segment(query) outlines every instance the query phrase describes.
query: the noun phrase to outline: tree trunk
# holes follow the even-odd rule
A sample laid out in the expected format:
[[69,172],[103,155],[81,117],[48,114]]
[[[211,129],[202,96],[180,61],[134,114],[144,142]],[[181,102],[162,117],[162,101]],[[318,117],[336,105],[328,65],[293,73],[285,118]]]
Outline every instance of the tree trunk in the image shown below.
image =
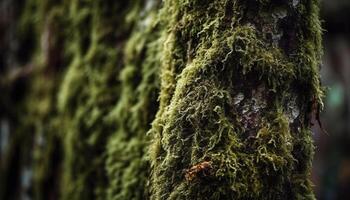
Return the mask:
[[319,85],[318,72],[321,48],[320,24],[318,20],[317,1],[209,1],[165,1],[163,11],[163,18],[168,30],[164,35],[164,56],[161,61],[161,80],[160,107],[151,131],[154,138],[151,150],[152,172],[151,199],[315,199],[309,179],[313,148],[310,129],[312,111],[314,106],[321,103],[322,92]]
[[318,70],[321,53],[321,34],[317,0],[300,1],[248,0],[162,1],[154,0],[114,1],[110,0],[90,1],[73,0],[69,1],[8,0],[1,3],[2,13],[9,13],[0,24],[5,33],[0,35],[1,51],[0,113],[1,120],[0,199],[112,199],[116,200],[135,199],[182,199],[315,199],[309,179],[313,149],[310,130],[312,114],[322,106],[321,100],[323,93],[320,86]]

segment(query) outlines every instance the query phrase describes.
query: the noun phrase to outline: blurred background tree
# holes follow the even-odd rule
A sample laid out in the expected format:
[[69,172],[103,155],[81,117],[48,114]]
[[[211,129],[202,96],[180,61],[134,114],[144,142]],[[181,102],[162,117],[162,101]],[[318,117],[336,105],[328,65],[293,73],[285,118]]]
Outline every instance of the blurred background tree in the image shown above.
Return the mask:
[[350,122],[350,42],[350,2],[341,0],[323,0],[321,6],[324,34],[324,45],[325,51],[323,59],[324,66],[321,69],[322,75],[321,75],[324,85],[328,87],[327,96],[325,100],[325,110],[321,117],[326,130],[329,134],[323,134],[316,126],[314,129],[314,136],[316,148],[316,152],[313,167],[313,177],[317,196],[319,200],[350,199]]

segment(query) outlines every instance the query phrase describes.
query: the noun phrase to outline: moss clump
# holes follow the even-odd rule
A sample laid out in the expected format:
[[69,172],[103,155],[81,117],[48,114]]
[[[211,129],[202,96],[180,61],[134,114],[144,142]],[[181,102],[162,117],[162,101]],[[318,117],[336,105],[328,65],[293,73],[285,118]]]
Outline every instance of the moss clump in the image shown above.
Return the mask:
[[[65,199],[97,198],[102,199],[142,199],[146,194],[146,185],[148,173],[148,167],[145,156],[147,142],[146,133],[154,116],[157,105],[158,75],[157,77],[159,57],[157,34],[158,29],[156,12],[159,2],[155,1],[151,4],[146,4],[141,1],[130,3],[114,3],[113,9],[109,8],[111,2],[93,2],[83,5],[71,3],[72,27],[79,26],[88,26],[91,30],[87,32],[81,29],[82,33],[76,34],[71,43],[72,60],[62,85],[58,102],[68,131],[65,135],[65,151],[63,189],[62,194]],[[115,18],[110,16],[119,13]],[[119,27],[117,31],[112,27]],[[82,45],[88,41],[89,45]],[[91,162],[90,166],[85,164]],[[87,10],[83,9],[87,5]]]
[[[62,124],[65,128],[63,135],[64,145],[63,174],[61,191],[63,199],[107,199],[108,178],[105,169],[105,164],[107,156],[106,149],[107,140],[113,132],[115,125],[106,119],[119,97],[120,82],[117,78],[124,64],[120,58],[124,55],[122,50],[114,45],[124,46],[124,41],[119,38],[129,33],[130,25],[125,25],[125,19],[131,5],[127,3],[114,3],[110,1],[72,1],[64,5],[68,12],[67,17],[69,23],[67,29],[68,35],[66,52],[70,62],[59,92],[58,103]],[[113,27],[119,27],[118,32]]]
[[[322,94],[318,79],[318,67],[320,48],[319,44],[320,30],[319,26],[312,26],[301,23],[297,25],[289,24],[291,19],[300,18],[317,22],[317,2],[308,2],[303,4],[307,11],[302,12],[288,3],[268,4],[264,1],[208,1],[204,3],[176,1],[165,1],[163,11],[164,24],[167,28],[163,36],[165,56],[162,61],[160,107],[150,133],[153,137],[153,144],[150,152],[152,165],[151,198],[156,199],[313,199],[314,198],[309,178],[312,147],[310,140],[310,112],[313,97],[321,98]],[[197,176],[186,181],[186,172],[205,162],[211,162],[210,174],[199,171]],[[286,26],[292,29],[294,34],[286,33]],[[294,47],[285,45],[295,41]],[[271,30],[271,34],[266,34],[265,30]],[[207,16],[198,20],[199,16]],[[281,35],[276,38],[270,36]],[[282,16],[281,9],[285,12]]]
[[143,12],[145,13],[134,21],[138,21],[135,25],[125,48],[125,66],[118,77],[121,81],[121,96],[118,102],[107,118],[116,124],[116,130],[110,138],[107,148],[107,162],[106,167],[108,174],[109,181],[108,194],[108,199],[116,199],[120,200],[129,199],[144,199],[148,194],[147,185],[149,174],[149,163],[146,157],[146,154],[149,140],[146,134],[157,110],[157,98],[159,87],[159,80],[158,76],[159,66],[159,57],[160,53],[159,48],[160,44],[158,39],[159,31],[159,26],[156,13],[159,2],[155,1],[154,4],[142,7],[136,12]]

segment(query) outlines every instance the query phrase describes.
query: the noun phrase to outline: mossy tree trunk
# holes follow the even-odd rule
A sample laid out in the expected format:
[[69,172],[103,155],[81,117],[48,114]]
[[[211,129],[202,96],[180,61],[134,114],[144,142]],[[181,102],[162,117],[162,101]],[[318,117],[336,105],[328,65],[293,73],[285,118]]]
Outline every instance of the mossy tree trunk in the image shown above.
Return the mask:
[[[170,0],[98,1],[82,0],[58,1],[19,0],[2,3],[14,11],[10,21],[4,21],[5,35],[1,35],[1,42],[10,50],[1,54],[2,63],[1,90],[1,136],[10,135],[8,144],[2,148],[0,199],[18,199],[27,196],[37,199],[155,199],[314,199],[309,175],[313,148],[310,129],[312,113],[321,107],[322,91],[320,87],[318,70],[321,51],[321,30],[318,18],[318,1],[228,0]],[[14,37],[7,41],[6,34]],[[9,48],[14,42],[17,48]]]
[[152,174],[151,199],[310,199],[314,199],[312,188],[309,180],[313,148],[310,129],[311,121],[311,114],[321,102],[322,93],[320,89],[318,72],[321,48],[321,40],[317,1],[272,1],[267,0],[203,1],[165,1],[163,11],[164,20],[168,31],[164,35],[164,56],[161,62],[161,80],[160,107],[151,132],[155,137],[151,148]]

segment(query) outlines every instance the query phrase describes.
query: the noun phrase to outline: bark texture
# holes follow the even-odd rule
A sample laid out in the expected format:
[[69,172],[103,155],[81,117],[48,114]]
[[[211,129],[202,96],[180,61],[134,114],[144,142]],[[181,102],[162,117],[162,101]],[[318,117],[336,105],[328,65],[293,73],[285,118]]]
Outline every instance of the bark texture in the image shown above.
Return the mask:
[[310,129],[312,114],[321,108],[323,92],[319,82],[319,64],[321,53],[321,30],[318,15],[318,1],[237,0],[146,0],[121,1],[101,0],[57,0],[4,1],[1,9],[9,11],[11,20],[1,22],[6,34],[0,35],[3,48],[8,47],[9,51],[1,52],[1,91],[1,139],[9,135],[8,143],[1,149],[0,199],[16,199],[28,197],[35,199],[111,199],[115,200],[216,199],[315,199],[309,178],[313,148]]

